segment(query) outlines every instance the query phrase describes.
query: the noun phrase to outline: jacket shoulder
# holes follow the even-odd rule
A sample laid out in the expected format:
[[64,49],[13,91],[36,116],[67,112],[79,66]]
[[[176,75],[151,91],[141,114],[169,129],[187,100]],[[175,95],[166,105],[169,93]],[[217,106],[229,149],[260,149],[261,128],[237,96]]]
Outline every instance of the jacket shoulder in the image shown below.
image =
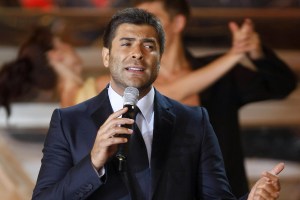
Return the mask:
[[172,110],[177,117],[193,118],[197,118],[199,121],[199,119],[208,118],[208,113],[205,107],[199,106],[190,106],[169,98],[169,97],[164,96],[164,97],[172,107]]

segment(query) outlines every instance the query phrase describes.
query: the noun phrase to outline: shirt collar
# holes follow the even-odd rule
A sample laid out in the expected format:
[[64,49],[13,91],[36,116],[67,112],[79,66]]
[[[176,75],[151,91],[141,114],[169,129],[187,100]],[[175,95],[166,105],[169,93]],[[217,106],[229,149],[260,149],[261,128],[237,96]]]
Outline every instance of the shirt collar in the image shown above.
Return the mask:
[[[141,111],[147,122],[149,123],[151,119],[153,114],[154,97],[155,91],[154,93],[154,88],[152,87],[148,94],[143,97],[142,99],[138,100],[137,105]],[[110,85],[109,86],[108,90],[108,94],[114,113],[122,108],[123,108],[123,97],[114,91]]]

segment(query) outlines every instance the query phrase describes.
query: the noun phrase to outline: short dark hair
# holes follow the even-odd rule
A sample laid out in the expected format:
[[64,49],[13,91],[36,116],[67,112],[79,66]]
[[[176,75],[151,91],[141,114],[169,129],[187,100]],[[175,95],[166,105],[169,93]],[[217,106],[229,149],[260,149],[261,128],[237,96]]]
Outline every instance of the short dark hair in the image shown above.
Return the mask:
[[181,14],[185,16],[188,20],[190,17],[191,10],[190,7],[188,0],[132,0],[134,6],[137,6],[142,3],[151,2],[162,2],[164,8],[167,12],[169,15],[171,19],[177,15]]
[[111,19],[107,26],[103,36],[103,46],[109,49],[111,48],[113,38],[115,37],[116,31],[118,27],[122,24],[126,23],[138,25],[147,25],[152,26],[155,30],[157,34],[159,46],[160,46],[160,54],[163,54],[165,45],[165,34],[162,26],[158,18],[156,17],[152,14],[144,10],[136,8],[126,8],[122,10],[117,12]]

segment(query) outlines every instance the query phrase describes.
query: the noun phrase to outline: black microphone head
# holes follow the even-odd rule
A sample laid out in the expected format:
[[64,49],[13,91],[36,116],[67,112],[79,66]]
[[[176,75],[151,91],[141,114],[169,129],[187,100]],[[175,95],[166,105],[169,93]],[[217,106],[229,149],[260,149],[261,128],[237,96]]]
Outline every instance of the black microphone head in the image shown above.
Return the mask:
[[133,87],[127,87],[126,89],[125,87],[123,98],[123,105],[131,105],[135,106],[138,100],[139,94],[139,92],[137,88]]

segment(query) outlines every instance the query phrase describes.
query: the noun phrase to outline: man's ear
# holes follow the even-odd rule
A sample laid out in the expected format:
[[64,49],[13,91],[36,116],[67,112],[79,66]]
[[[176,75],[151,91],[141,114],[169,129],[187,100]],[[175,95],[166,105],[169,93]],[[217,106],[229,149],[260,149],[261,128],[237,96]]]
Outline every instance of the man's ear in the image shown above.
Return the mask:
[[105,47],[103,47],[102,50],[102,55],[103,63],[106,68],[109,66],[109,49]]
[[186,17],[184,15],[178,14],[180,15],[176,15],[173,20],[173,24],[174,28],[175,31],[180,33],[183,32],[184,29],[186,25]]

